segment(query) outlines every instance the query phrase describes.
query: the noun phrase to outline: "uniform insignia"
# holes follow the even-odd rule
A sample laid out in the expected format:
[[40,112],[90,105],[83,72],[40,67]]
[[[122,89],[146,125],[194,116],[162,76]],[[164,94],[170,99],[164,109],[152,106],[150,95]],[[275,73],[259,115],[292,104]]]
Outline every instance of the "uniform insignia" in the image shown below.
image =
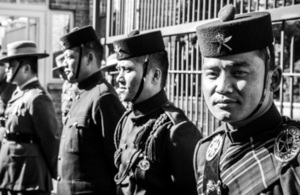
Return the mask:
[[216,191],[216,194],[219,195],[221,194],[221,183],[219,179],[217,183],[213,182],[215,181],[209,180],[207,183],[207,185],[206,190],[204,194],[207,195],[211,194],[209,193],[212,192]]
[[212,141],[208,147],[206,154],[206,159],[207,161],[211,161],[218,153],[222,146],[223,140],[222,136],[220,135],[218,135],[214,137]]
[[274,152],[276,159],[282,162],[287,162],[295,158],[298,154],[300,150],[300,130],[296,127],[292,126],[288,126],[288,127],[280,132],[275,141]]
[[143,158],[139,163],[139,167],[144,171],[145,171],[149,170],[150,166],[150,162],[147,160],[146,156],[144,156],[144,160]]
[[219,43],[218,50],[217,52],[220,53],[222,46],[224,46],[231,51],[233,49],[226,44],[226,43],[230,41],[232,37],[232,36],[225,38],[224,39],[224,35],[219,33],[215,36],[216,41],[212,41],[215,43]]
[[115,52],[120,56],[122,56],[121,50],[121,46],[120,48],[117,44],[114,49]]

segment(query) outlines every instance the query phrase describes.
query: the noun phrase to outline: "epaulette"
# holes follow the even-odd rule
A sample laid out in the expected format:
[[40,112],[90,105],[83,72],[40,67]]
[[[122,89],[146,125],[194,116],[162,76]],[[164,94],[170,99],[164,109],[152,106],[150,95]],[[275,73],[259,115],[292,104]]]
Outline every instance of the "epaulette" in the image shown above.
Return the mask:
[[290,117],[283,116],[283,122],[279,128],[277,136],[274,143],[274,152],[275,158],[279,161],[283,163],[287,163],[291,161],[296,158],[299,154],[300,150],[300,123],[289,118]]
[[172,123],[173,124],[175,125],[180,123],[184,121],[187,121],[188,119],[182,110],[174,106],[174,104],[168,101],[168,102],[165,103],[162,107],[162,108],[165,112]]

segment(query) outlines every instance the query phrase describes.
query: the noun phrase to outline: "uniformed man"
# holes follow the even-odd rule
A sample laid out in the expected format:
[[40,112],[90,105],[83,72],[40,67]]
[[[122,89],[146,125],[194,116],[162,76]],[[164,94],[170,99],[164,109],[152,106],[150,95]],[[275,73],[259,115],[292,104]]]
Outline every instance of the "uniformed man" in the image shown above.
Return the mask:
[[300,145],[300,124],[286,117],[280,115],[273,101],[273,94],[278,89],[281,78],[281,70],[275,63],[271,18],[269,12],[257,12],[240,15],[235,15],[235,7],[227,4],[219,13],[219,20],[214,21],[197,27],[197,33],[201,53],[204,58],[202,82],[202,89],[205,101],[211,113],[219,120],[225,122],[213,134],[200,141],[195,151],[195,171],[197,182],[198,194],[205,195],[221,194],[240,195],[257,195],[262,194],[283,195],[291,195],[300,194],[300,159],[299,155]]
[[177,108],[168,100],[164,89],[168,72],[168,60],[161,32],[158,31],[142,34],[137,30],[130,33],[129,37],[115,41],[113,44],[119,61],[117,67],[119,73],[116,79],[119,85],[117,90],[121,101],[132,102],[132,108],[124,114],[117,127],[115,137],[117,149],[115,157],[115,161],[119,171],[115,178],[119,194],[130,195],[145,195],[188,194],[186,195],[196,194],[196,185],[193,172],[193,165],[192,161],[194,148],[197,142],[201,137],[199,130],[191,123],[180,108]]
[[117,54],[115,52],[107,57],[105,65],[101,67],[101,71],[104,73],[107,80],[110,83],[116,88],[117,88],[117,84],[115,78],[117,74],[116,66],[118,62],[117,58]]
[[[15,90],[16,86],[16,85],[7,82],[6,79],[6,73],[5,69],[6,69],[5,63],[0,63],[0,149],[1,147],[1,143],[5,129],[5,111],[7,103],[11,97],[14,90]],[[4,57],[3,52],[1,56],[2,57]]]
[[17,87],[8,103],[5,113],[6,122],[5,126],[6,130],[0,153],[0,194],[5,195],[39,195],[50,194],[52,187],[52,178],[56,178],[57,170],[57,160],[60,134],[58,129],[58,125],[52,100],[38,81],[37,74],[38,59],[48,57],[48,53],[36,53],[36,44],[31,41],[19,41],[8,44],[7,48],[8,52],[6,57],[0,59],[0,62],[6,62],[7,66],[6,70],[7,76],[7,81],[17,85]]
[[78,28],[60,38],[61,44],[64,51],[64,62],[66,66],[64,70],[66,74],[68,81],[72,83],[77,82],[79,90],[71,105],[67,119],[64,125],[60,146],[58,161],[58,175],[57,179],[58,183],[57,193],[61,195],[82,194],[95,194],[108,195],[115,194],[115,186],[113,178],[116,171],[113,161],[113,157],[115,150],[113,138],[115,128],[118,121],[125,110],[118,97],[114,89],[101,75],[100,69],[103,53],[103,48],[97,37],[95,30],[90,26]]
[[60,54],[55,58],[56,64],[57,66],[52,69],[52,71],[57,72],[60,78],[64,81],[62,86],[61,103],[61,108],[62,124],[66,124],[65,123],[67,119],[68,113],[72,103],[75,98],[78,91],[77,83],[72,83],[68,81],[66,73],[64,72],[65,66],[66,64],[63,63],[64,59],[64,53]]

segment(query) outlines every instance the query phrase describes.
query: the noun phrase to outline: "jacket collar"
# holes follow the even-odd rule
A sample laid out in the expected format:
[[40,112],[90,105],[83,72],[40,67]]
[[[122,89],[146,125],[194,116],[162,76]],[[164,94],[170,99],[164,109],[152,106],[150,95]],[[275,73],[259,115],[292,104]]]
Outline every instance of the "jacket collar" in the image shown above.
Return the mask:
[[269,110],[260,117],[249,123],[248,124],[235,129],[231,129],[229,125],[230,124],[225,124],[225,126],[226,132],[229,138],[232,142],[242,142],[242,141],[251,137],[255,137],[260,136],[262,137],[270,133],[276,132],[279,126],[282,122],[282,118],[274,103],[273,103]]
[[135,115],[136,116],[145,115],[150,113],[158,109],[167,102],[168,102],[168,100],[164,90],[161,90],[161,91],[148,99],[142,102],[132,105],[132,110]]
[[90,89],[92,88],[99,83],[102,79],[101,72],[99,71],[95,73],[90,76],[84,80],[82,82],[78,83],[78,88],[81,89]]

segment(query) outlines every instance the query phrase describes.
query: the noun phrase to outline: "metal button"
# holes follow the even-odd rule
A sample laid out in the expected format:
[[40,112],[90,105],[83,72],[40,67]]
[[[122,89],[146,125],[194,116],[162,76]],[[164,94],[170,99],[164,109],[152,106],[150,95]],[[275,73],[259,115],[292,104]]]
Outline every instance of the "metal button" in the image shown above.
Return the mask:
[[59,175],[57,178],[57,181],[60,181],[61,179],[61,177]]
[[58,160],[61,160],[61,156],[58,156]]

